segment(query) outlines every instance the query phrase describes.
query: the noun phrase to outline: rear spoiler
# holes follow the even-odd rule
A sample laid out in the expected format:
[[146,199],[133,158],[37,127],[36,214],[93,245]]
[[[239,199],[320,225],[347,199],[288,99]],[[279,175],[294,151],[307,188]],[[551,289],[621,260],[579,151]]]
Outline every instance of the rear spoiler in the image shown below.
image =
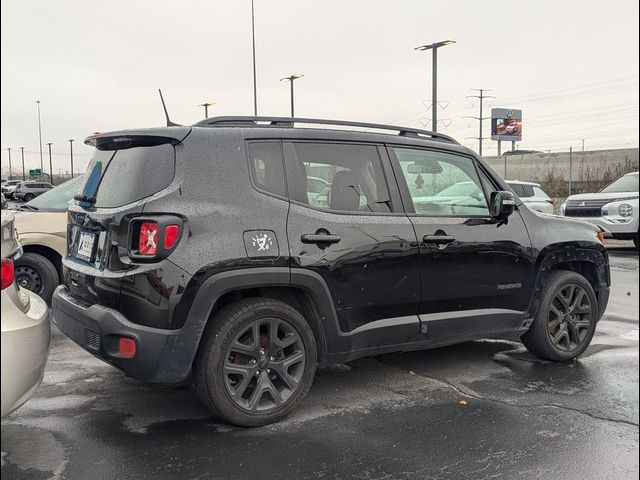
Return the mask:
[[191,127],[179,126],[174,127],[170,127],[111,132],[99,133],[87,137],[84,142],[87,145],[92,146],[100,150],[115,150],[146,146],[155,146],[165,144],[169,144],[176,145],[180,143],[188,136],[191,131]]

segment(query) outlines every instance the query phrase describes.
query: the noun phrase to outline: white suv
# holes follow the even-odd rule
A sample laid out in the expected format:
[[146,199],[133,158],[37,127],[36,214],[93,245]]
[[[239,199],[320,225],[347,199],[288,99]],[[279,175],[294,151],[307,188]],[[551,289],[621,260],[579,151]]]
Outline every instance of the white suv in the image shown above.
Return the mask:
[[580,194],[570,196],[561,208],[562,214],[569,217],[577,217],[601,227],[604,231],[606,237],[624,240],[633,240],[637,248],[639,244],[639,236],[638,232],[639,220],[639,172],[634,172],[625,175],[612,183],[597,193]]
[[553,214],[555,201],[551,198],[542,190],[541,185],[537,183],[514,180],[507,180],[507,184],[522,201],[524,204],[532,210],[545,213]]

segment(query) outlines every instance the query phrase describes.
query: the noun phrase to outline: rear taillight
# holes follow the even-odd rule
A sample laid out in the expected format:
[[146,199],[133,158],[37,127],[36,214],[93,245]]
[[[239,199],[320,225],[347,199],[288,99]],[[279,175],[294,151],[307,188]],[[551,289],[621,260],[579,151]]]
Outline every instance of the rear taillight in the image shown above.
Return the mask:
[[605,239],[604,232],[600,231],[597,234],[597,238],[599,242],[603,245],[605,245]]
[[180,217],[169,215],[159,215],[150,217],[140,218],[133,219],[130,225],[129,233],[130,237],[130,250],[129,254],[131,258],[140,261],[155,261],[167,257],[178,243],[181,237],[183,222]]
[[12,260],[7,258],[2,258],[1,263],[1,289],[3,290],[13,284],[14,280],[14,264]]
[[555,205],[556,201],[557,200],[553,199],[549,198],[550,199],[546,199],[545,201],[553,205]]
[[157,253],[157,245],[159,228],[157,223],[153,222],[142,222],[140,225],[138,248],[138,254],[145,256],[155,256]]
[[164,249],[172,249],[176,244],[180,234],[180,229],[179,225],[173,224],[169,225],[166,225],[164,229]]

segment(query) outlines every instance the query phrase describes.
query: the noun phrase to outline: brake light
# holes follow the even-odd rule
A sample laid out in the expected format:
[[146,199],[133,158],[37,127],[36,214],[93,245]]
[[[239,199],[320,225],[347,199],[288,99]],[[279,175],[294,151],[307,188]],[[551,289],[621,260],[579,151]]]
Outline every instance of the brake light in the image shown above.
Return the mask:
[[164,249],[170,249],[174,247],[179,237],[180,232],[179,225],[174,224],[165,226],[164,235]]
[[600,231],[597,234],[598,241],[603,245],[605,245],[605,241],[604,232]]
[[549,204],[555,205],[556,201],[555,199],[550,198],[545,200],[547,201],[545,202],[551,203]]
[[7,258],[2,258],[1,263],[1,289],[3,290],[13,284],[14,280],[14,265],[13,261]]
[[142,222],[140,226],[138,254],[145,256],[154,256],[157,254],[158,224],[154,222]]

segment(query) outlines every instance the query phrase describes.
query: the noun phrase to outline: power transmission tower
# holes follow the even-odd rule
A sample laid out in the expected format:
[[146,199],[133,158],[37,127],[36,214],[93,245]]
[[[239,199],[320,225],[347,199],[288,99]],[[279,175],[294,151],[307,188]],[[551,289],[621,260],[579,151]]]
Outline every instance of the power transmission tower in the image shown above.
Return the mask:
[[483,152],[483,121],[491,117],[483,117],[483,103],[485,99],[491,98],[495,99],[497,97],[489,95],[485,95],[484,92],[491,90],[489,89],[471,89],[480,93],[477,95],[469,95],[465,98],[475,98],[479,99],[479,117],[471,116],[467,116],[462,118],[471,118],[479,121],[479,134],[478,138],[470,137],[479,140],[479,156],[482,156]]

